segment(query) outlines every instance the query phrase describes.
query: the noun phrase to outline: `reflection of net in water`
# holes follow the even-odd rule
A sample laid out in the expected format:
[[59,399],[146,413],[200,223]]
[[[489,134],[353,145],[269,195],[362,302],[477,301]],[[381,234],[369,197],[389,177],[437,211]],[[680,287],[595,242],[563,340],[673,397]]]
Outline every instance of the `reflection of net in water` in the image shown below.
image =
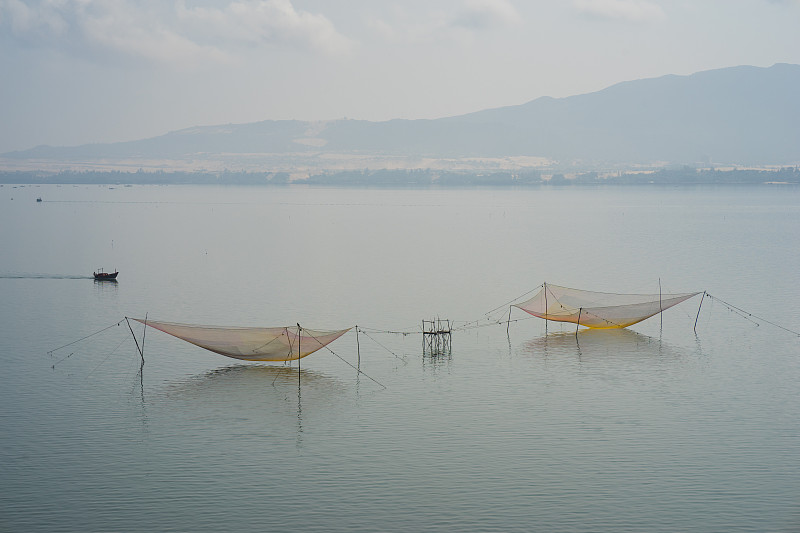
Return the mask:
[[275,409],[276,399],[296,400],[301,395],[304,407],[323,406],[330,405],[332,397],[339,396],[350,388],[337,379],[318,372],[300,369],[298,378],[298,368],[266,365],[234,365],[203,373],[180,381],[167,384],[164,395],[172,400],[176,399],[225,411]]
[[551,333],[528,341],[523,344],[521,351],[532,356],[576,356],[584,360],[594,357],[609,359],[626,359],[670,358],[674,359],[686,357],[687,353],[684,349],[655,338],[651,337],[626,329],[605,330],[601,331],[589,329],[574,333]]
[[297,367],[240,364],[216,369],[184,380],[169,387],[172,392],[194,395],[220,394],[232,398],[246,398],[255,393],[262,393],[269,388],[275,387],[283,390],[287,387],[297,388],[299,382],[302,387],[304,394],[315,390],[321,392],[341,392],[344,388],[338,380],[315,371],[301,369],[299,379]]
[[262,447],[266,445],[264,438],[277,437],[277,444],[301,443],[304,429],[326,424],[331,411],[340,405],[345,391],[352,390],[351,386],[337,379],[315,371],[301,370],[298,378],[298,369],[284,366],[241,364],[221,368],[168,384],[156,396],[155,401],[170,403],[168,411],[174,414],[177,423],[183,423],[188,416],[190,425],[199,421],[204,431],[214,427],[226,434],[239,434],[238,441],[242,444],[250,443]]

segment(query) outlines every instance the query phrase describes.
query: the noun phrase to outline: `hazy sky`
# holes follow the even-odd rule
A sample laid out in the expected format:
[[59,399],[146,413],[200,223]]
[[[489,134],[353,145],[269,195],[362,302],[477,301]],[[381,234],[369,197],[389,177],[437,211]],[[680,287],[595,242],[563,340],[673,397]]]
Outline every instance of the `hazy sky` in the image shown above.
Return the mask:
[[621,81],[740,65],[769,66],[777,62],[800,63],[800,0],[385,0],[0,0],[0,152],[46,144],[65,145],[138,139],[192,126],[280,119],[326,120],[344,117],[373,120],[397,118],[434,118],[526,102],[541,96],[561,97],[595,91]]

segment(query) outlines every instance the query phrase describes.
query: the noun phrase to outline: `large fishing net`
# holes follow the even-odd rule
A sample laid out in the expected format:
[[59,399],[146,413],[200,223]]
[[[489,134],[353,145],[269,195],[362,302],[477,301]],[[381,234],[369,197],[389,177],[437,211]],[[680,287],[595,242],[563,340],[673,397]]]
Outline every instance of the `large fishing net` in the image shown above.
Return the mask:
[[609,328],[623,328],[644,320],[698,294],[700,292],[664,294],[625,294],[596,292],[569,288],[545,283],[537,294],[528,300],[515,306],[535,316],[548,320],[574,323],[583,326],[600,329]]
[[347,332],[351,328],[335,331],[324,331],[307,329],[298,326],[265,328],[251,327],[227,327],[194,325],[139,319],[134,320],[216,353],[238,359],[256,361],[289,361],[304,357],[322,348]]

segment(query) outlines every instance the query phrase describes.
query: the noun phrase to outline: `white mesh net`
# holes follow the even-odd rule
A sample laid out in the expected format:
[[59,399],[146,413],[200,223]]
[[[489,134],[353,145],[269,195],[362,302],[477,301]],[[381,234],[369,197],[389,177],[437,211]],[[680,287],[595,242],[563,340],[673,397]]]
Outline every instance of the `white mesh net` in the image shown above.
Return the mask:
[[700,293],[699,292],[670,294],[624,294],[597,292],[574,289],[545,283],[537,294],[527,301],[515,306],[535,316],[549,320],[574,323],[591,328],[623,328],[644,320]]
[[289,361],[304,357],[320,349],[349,331],[351,328],[335,331],[324,331],[307,329],[296,326],[290,327],[259,328],[255,327],[229,327],[194,325],[139,319],[134,320],[216,353],[238,359],[256,361]]

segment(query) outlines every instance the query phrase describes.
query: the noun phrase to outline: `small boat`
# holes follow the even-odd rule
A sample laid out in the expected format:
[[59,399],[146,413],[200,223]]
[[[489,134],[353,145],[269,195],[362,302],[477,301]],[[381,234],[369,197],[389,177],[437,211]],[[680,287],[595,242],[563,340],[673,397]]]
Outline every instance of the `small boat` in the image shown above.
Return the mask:
[[42,198],[41,197],[37,197],[36,202],[38,203],[42,202]]
[[116,280],[118,273],[117,271],[110,273],[106,273],[101,269],[93,273],[95,280]]

